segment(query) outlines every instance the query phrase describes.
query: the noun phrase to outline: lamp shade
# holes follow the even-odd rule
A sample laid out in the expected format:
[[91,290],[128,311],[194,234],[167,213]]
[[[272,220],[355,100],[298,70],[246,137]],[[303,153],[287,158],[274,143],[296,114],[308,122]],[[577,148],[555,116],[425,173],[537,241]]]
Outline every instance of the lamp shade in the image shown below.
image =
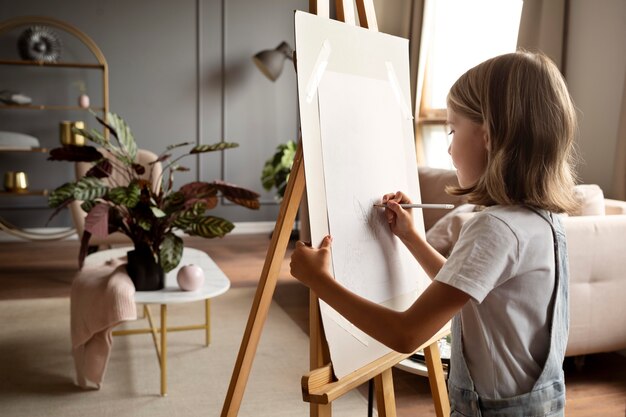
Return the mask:
[[292,59],[293,50],[288,43],[284,41],[274,49],[263,50],[252,57],[253,61],[263,74],[272,81],[274,81],[281,75],[285,59]]

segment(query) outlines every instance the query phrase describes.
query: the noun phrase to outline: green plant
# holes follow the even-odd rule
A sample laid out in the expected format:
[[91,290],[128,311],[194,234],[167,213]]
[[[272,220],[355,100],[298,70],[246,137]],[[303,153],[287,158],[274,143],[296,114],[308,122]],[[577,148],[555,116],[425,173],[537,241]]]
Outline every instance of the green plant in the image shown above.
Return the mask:
[[[188,234],[205,238],[222,237],[233,229],[234,225],[229,220],[204,214],[216,206],[220,195],[237,204],[252,209],[259,209],[259,195],[255,192],[221,181],[205,182],[190,182],[173,191],[174,172],[190,170],[177,162],[182,158],[191,155],[222,150],[237,147],[237,143],[221,142],[210,145],[195,145],[184,154],[174,158],[170,151],[193,144],[188,142],[168,146],[158,157],[157,161],[164,165],[158,188],[154,190],[152,184],[140,176],[153,169],[153,164],[146,166],[135,163],[137,147],[134,137],[125,121],[116,114],[107,113],[107,122],[96,116],[97,120],[109,131],[114,140],[109,140],[96,130],[75,129],[76,132],[107,151],[107,158],[94,146],[66,146],[51,150],[49,160],[93,162],[93,166],[84,177],[56,188],[49,196],[49,206],[56,209],[52,216],[75,200],[82,201],[81,207],[87,212],[78,263],[82,267],[91,236],[104,236],[116,231],[122,232],[132,240],[135,246],[147,246],[166,273],[176,267],[182,258],[183,240],[173,232],[178,229]],[[125,184],[114,184],[110,176],[114,171],[128,180]]]
[[292,140],[285,143],[278,145],[274,155],[266,161],[262,171],[261,180],[263,186],[266,191],[270,191],[272,188],[276,188],[276,199],[280,201],[284,196],[285,191],[293,163],[294,158],[296,151],[296,143]]

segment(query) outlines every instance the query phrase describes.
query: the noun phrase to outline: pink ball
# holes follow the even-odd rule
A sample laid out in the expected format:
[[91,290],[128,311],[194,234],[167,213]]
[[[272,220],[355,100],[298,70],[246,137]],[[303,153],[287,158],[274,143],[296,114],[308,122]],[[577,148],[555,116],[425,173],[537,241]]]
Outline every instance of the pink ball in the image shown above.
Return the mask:
[[181,267],[177,274],[177,281],[180,288],[185,291],[192,291],[196,290],[201,287],[205,279],[203,269],[197,265],[191,264]]

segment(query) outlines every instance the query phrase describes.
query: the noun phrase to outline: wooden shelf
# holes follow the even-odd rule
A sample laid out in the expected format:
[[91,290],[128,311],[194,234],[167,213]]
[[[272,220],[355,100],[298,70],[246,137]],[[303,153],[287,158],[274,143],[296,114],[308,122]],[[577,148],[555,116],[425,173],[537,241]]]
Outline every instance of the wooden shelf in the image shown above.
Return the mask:
[[20,147],[6,147],[0,146],[0,153],[5,152],[22,152],[43,153],[48,153],[49,150],[46,148],[36,147],[38,148]]
[[21,191],[17,192],[11,191],[0,190],[0,195],[3,196],[46,196],[50,193],[49,192],[48,190],[29,190]]
[[0,60],[0,65],[11,65],[24,66],[47,67],[70,68],[80,68],[105,69],[105,65],[98,63],[83,63],[61,62],[49,62],[37,61],[15,60]]
[[[31,105],[9,104],[0,104],[0,109],[13,109],[36,110],[88,110],[79,106],[65,105]],[[90,107],[89,110],[99,111],[105,110],[101,107]]]

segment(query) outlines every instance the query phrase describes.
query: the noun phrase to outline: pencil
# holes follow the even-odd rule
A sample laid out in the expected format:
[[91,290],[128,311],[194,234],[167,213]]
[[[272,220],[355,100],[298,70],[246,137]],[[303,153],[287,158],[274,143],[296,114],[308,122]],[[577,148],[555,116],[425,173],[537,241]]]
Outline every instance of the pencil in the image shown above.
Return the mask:
[[[403,208],[416,208],[441,209],[454,209],[455,206],[452,204],[401,204],[399,205]],[[386,207],[386,204],[378,203],[380,204],[375,204],[372,206],[377,207]]]

